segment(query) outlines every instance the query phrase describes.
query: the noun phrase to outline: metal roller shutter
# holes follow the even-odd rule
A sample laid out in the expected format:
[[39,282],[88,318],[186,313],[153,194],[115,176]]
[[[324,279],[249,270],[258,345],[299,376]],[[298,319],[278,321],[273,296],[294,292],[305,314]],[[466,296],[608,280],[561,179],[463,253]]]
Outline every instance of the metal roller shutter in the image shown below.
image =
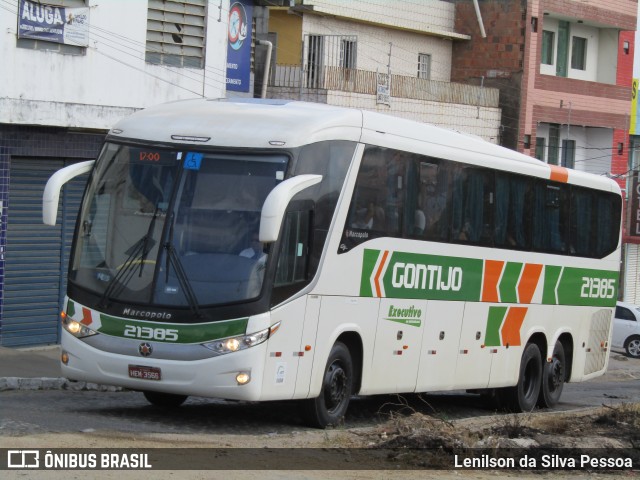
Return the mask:
[[625,272],[624,276],[625,282],[623,299],[627,302],[636,304],[640,303],[640,282],[639,278],[640,272],[640,264],[639,245],[633,244],[625,244],[625,266],[624,264]]
[[46,182],[53,172],[71,163],[58,160],[13,159],[11,164],[7,232],[7,243],[5,259],[5,281],[1,337],[3,346],[29,346],[59,343],[59,312],[64,298],[70,246],[76,217],[87,175],[76,178],[64,186],[58,212],[58,221],[55,228],[42,224],[42,194]]

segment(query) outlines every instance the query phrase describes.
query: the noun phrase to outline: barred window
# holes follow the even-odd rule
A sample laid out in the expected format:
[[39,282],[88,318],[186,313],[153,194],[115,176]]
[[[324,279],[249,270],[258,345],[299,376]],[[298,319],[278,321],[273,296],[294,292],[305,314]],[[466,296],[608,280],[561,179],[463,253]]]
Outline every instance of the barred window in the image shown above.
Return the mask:
[[206,13],[206,0],[185,0],[181,1],[167,0],[149,0],[148,10],[146,52],[145,59],[148,63],[168,65],[177,67],[204,68],[205,27]]

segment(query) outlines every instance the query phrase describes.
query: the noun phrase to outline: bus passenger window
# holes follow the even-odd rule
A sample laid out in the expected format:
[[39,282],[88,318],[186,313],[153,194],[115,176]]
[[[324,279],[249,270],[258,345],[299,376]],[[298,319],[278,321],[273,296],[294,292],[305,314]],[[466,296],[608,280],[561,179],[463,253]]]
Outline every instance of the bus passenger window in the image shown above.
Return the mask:
[[449,216],[447,212],[448,199],[450,195],[451,187],[450,183],[448,163],[439,161],[434,159],[420,162],[420,184],[421,210],[425,215],[424,237],[430,240],[442,241],[448,239],[449,225]]
[[493,177],[488,170],[474,167],[457,167],[454,173],[452,208],[452,241],[487,245],[491,246],[493,241],[492,212],[494,199],[493,184]]
[[496,174],[495,194],[494,241],[495,246],[508,248],[525,249],[529,247],[530,201],[530,182],[524,177],[500,172]]
[[375,231],[380,235],[396,236],[399,232],[400,224],[402,181],[402,167],[401,160],[396,161],[391,150],[376,148],[368,148],[364,154],[358,175],[347,221],[347,228]]
[[568,205],[568,186],[562,185],[555,185],[541,182],[536,185],[534,190],[532,238],[534,250],[545,252],[563,253],[567,251],[567,241],[568,233],[566,224]]

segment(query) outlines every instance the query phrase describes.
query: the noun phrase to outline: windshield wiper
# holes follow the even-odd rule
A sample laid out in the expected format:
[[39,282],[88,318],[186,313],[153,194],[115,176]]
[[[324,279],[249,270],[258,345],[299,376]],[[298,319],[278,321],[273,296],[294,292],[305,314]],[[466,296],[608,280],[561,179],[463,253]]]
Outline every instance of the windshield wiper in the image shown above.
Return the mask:
[[174,215],[172,212],[170,220],[168,238],[164,245],[164,249],[166,250],[166,262],[165,283],[168,283],[169,279],[169,271],[171,265],[176,272],[176,276],[191,310],[197,318],[202,318],[203,315],[199,307],[197,299],[183,266],[172,242],[174,234]]
[[113,295],[116,294],[116,288],[119,287],[117,291],[118,295],[132,279],[136,262],[140,262],[140,269],[139,276],[142,276],[143,267],[148,254],[155,244],[155,242],[151,237],[158,214],[158,206],[156,208],[146,234],[142,237],[124,253],[130,253],[115,276],[110,280],[97,305],[104,309],[107,305],[106,301]]

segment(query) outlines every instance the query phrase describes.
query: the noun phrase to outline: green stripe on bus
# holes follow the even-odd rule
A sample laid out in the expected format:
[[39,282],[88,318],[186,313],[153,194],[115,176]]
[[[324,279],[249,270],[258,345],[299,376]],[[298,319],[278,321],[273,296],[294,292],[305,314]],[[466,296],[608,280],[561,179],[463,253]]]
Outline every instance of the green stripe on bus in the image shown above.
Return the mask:
[[544,273],[544,278],[543,295],[542,304],[556,304],[557,302],[555,290],[563,267],[555,266],[545,266]]
[[518,303],[518,298],[516,290],[517,284],[522,271],[523,265],[522,263],[508,262],[505,268],[499,285],[500,297],[501,302],[508,303]]
[[361,282],[360,295],[364,297],[373,297],[374,295],[371,286],[371,279],[380,251],[376,250],[365,249],[363,256],[363,264]]
[[[483,260],[469,258],[399,252],[389,252],[386,267],[378,272],[374,271],[381,254],[380,250],[364,249],[360,289],[360,295],[364,297],[375,297],[379,293],[371,287],[376,275],[384,270],[384,274],[380,280],[384,291],[380,291],[381,296],[391,298],[479,302],[483,281]],[[542,279],[542,304],[551,305],[601,306],[606,307],[615,306],[618,287],[618,271],[602,270],[546,265]],[[523,268],[523,263],[515,262],[508,262],[499,284],[500,303],[518,303],[517,287]]]
[[134,338],[140,340],[158,341],[168,343],[190,344],[207,342],[215,340],[245,334],[249,318],[244,318],[210,323],[188,324],[162,323],[120,318],[100,314],[101,326],[97,331],[103,334],[126,338]]
[[557,290],[558,296],[558,303],[562,305],[601,306],[616,306],[619,273],[616,271],[609,271],[569,267],[565,267],[562,272]]
[[501,346],[501,342],[500,329],[504,320],[508,307],[497,306],[495,307],[489,307],[489,310],[485,338],[485,345],[490,347],[493,346]]

